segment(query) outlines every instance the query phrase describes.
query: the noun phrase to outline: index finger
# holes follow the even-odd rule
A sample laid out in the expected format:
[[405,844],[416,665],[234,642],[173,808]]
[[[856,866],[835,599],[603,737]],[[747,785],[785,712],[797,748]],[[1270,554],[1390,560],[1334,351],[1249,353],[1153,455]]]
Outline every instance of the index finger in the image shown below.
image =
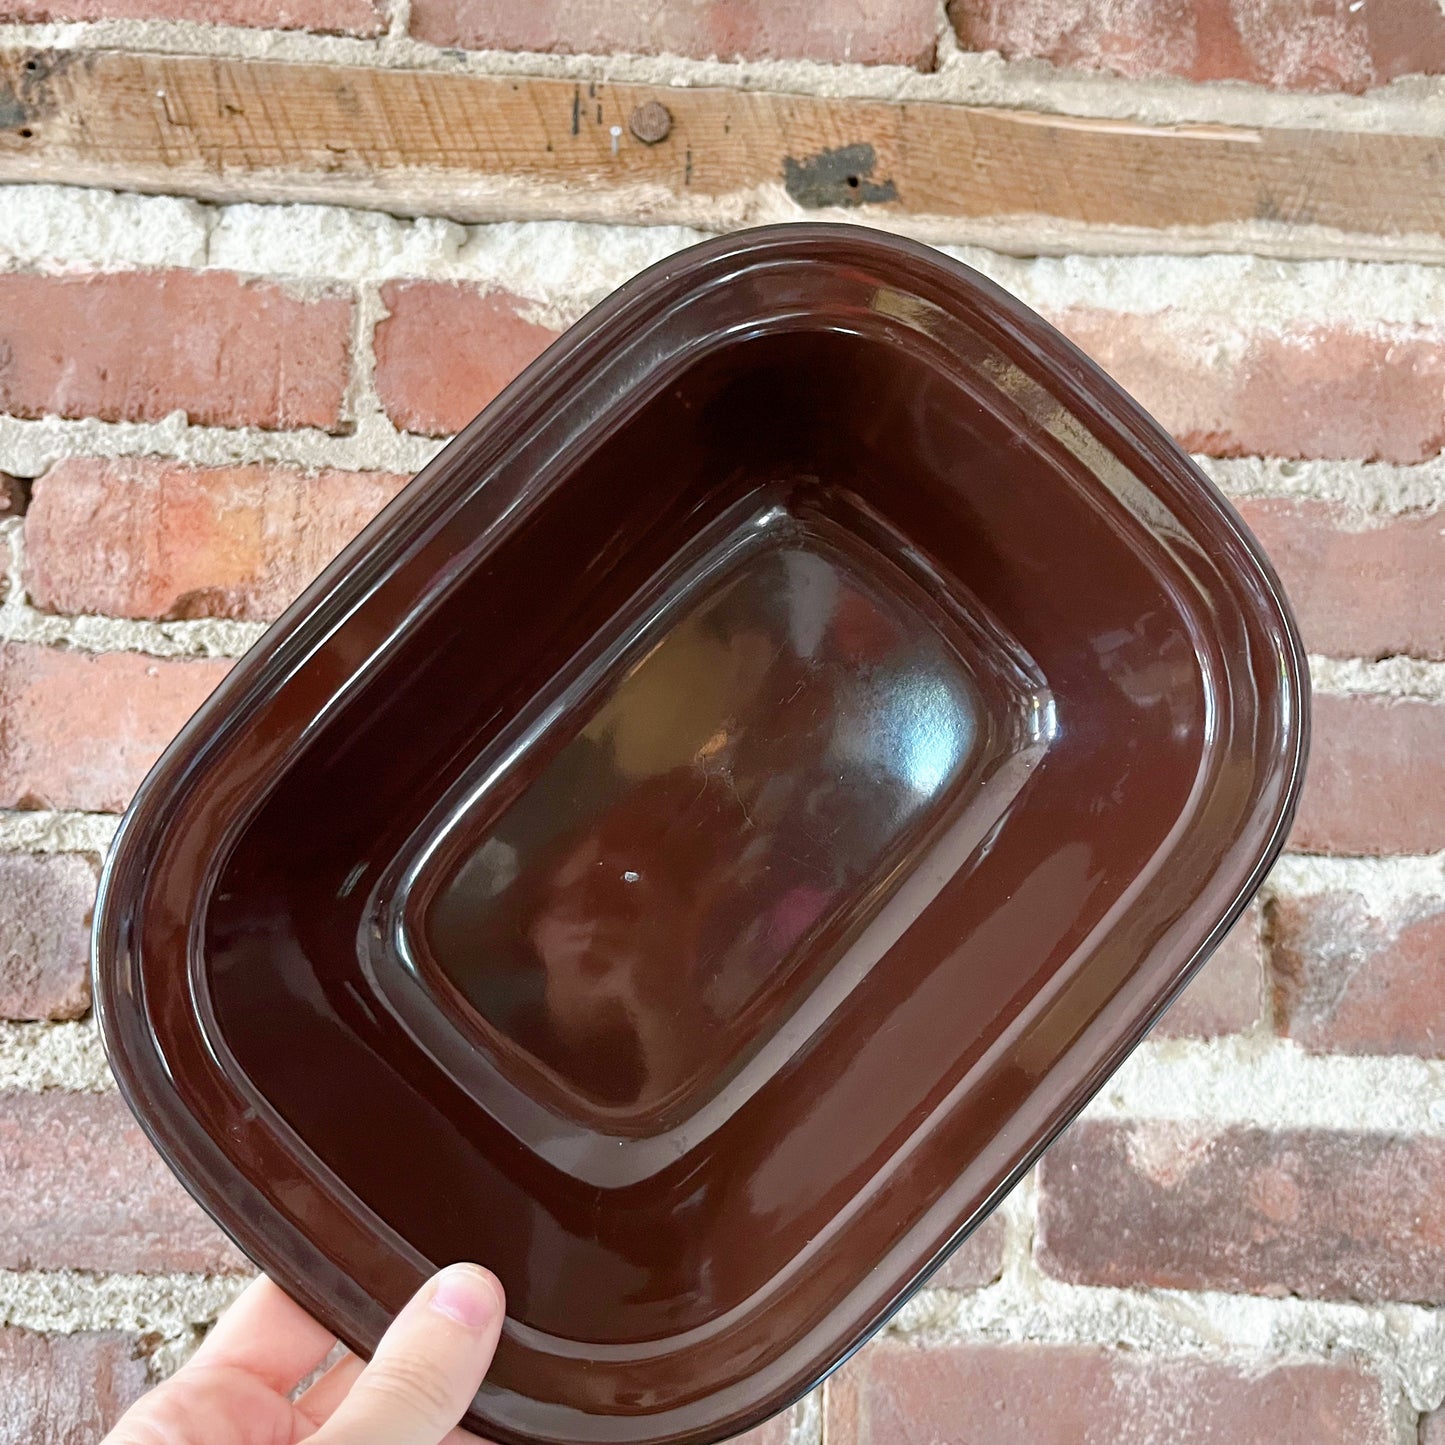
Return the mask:
[[311,1317],[266,1276],[257,1278],[222,1315],[190,1361],[194,1366],[235,1368],[251,1375],[279,1393],[287,1394],[318,1366],[336,1343],[335,1337]]

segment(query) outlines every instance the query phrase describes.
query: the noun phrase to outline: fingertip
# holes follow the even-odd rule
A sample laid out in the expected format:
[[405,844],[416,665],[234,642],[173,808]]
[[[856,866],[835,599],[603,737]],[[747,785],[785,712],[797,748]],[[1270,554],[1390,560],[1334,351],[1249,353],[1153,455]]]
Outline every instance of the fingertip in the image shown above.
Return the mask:
[[430,1308],[469,1329],[480,1330],[494,1325],[505,1312],[505,1296],[499,1280],[489,1271],[475,1264],[459,1263],[447,1267],[434,1277],[428,1303]]

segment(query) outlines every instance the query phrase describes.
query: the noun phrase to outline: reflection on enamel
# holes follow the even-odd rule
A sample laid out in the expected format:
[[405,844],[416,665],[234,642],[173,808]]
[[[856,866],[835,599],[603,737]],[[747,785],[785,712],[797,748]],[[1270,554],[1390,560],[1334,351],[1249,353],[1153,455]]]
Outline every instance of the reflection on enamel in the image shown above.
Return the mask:
[[784,998],[801,956],[884,871],[890,850],[949,790],[976,746],[978,703],[962,663],[930,623],[858,573],[840,556],[784,533],[695,598],[596,702],[591,716],[495,821],[437,894],[425,924],[429,951],[478,1013],[580,1103],[662,1120],[701,1084],[724,1077],[734,1027]]

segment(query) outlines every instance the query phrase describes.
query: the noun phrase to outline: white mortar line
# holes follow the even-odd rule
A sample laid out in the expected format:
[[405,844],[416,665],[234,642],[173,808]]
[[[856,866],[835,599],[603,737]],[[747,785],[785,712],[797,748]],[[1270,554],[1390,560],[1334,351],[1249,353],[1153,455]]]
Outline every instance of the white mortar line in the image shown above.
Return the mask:
[[0,812],[0,850],[43,853],[81,852],[103,855],[108,849],[119,823],[118,816],[80,812],[15,810]]
[[1396,1371],[1391,1371],[1395,1378],[1392,1384],[1382,1381],[1382,1388],[1387,1391],[1386,1407],[1391,1407],[1396,1445],[1420,1445],[1423,1428],[1423,1415],[1412,1398],[1405,1379]]
[[26,266],[44,272],[132,268],[198,268],[207,264],[207,234],[217,215],[216,209],[179,197],[126,194],[60,185],[0,185],[0,254],[9,270]]
[[367,425],[374,430],[379,426],[394,434],[394,429],[386,419],[375,383],[375,335],[378,324],[387,315],[377,284],[357,285],[352,315],[352,336],[350,348],[350,371],[342,411],[356,429]]
[[1068,1285],[1035,1273],[1031,1278],[1007,1277],[998,1284],[974,1293],[927,1290],[910,1302],[889,1328],[888,1334],[920,1344],[977,1343],[1123,1346],[1147,1352],[1150,1358],[1204,1354],[1234,1358],[1247,1369],[1303,1361],[1338,1362],[1342,1355],[1360,1355],[1384,1372],[1386,1380],[1403,1388],[1415,1410],[1433,1410],[1445,1396],[1445,1312],[1406,1304],[1373,1305],[1168,1290],[1141,1291]]
[[64,1271],[0,1271],[0,1323],[36,1330],[63,1333],[102,1329],[176,1337],[211,1322],[244,1288],[249,1276],[207,1276],[185,1273],[142,1275]]
[[66,647],[92,653],[131,652],[165,658],[234,658],[243,654],[263,634],[267,624],[208,618],[175,622],[157,622],[90,616],[57,616],[39,612],[9,600],[0,611],[0,641]]
[[[647,265],[705,237],[696,228],[561,221],[499,222],[471,226],[432,218],[409,220],[348,207],[313,204],[202,203],[52,185],[0,186],[0,262],[47,271],[209,266],[293,282],[365,285],[402,277],[468,281],[513,292],[570,319]],[[1229,328],[1339,322],[1378,327],[1438,327],[1445,312],[1445,268],[1407,262],[1270,260],[1248,255],[1004,256],[976,245],[939,248],[985,273],[1029,304],[1050,314],[1083,306],[1135,314],[1181,311]]]
[[386,38],[391,41],[405,41],[409,30],[411,15],[411,0],[386,0],[385,7],[388,18]]
[[998,1211],[1005,1221],[1005,1231],[1000,1282],[1017,1282],[1032,1275],[1035,1270],[1033,1257],[1037,1223],[1037,1169],[1030,1169],[1000,1205]]
[[[1416,1406],[1406,1380],[1398,1369],[1391,1367],[1383,1372],[1371,1367],[1369,1372],[1378,1378],[1389,1418],[1388,1428],[1393,1427],[1394,1445],[1420,1445],[1424,1422],[1424,1413]],[[1367,1358],[1360,1362],[1369,1369],[1375,1362]]]
[[1310,655],[1309,662],[1312,685],[1317,694],[1340,695],[1356,695],[1436,702],[1445,701],[1445,663],[1402,656],[1394,656],[1376,661],[1330,658]]
[[973,246],[943,245],[937,248],[982,272],[1030,306],[1052,317],[1079,306],[1134,315],[1168,314],[1199,319],[1223,335],[1256,327],[1275,328],[1343,323],[1361,327],[1439,326],[1445,294],[1445,268],[1406,262],[1330,260],[1279,260],[1250,255],[1219,254],[1190,256],[1157,253],[1018,257]]
[[1445,134],[1445,86],[1437,77],[1409,77],[1360,95],[1302,93],[1239,83],[1197,83],[1178,79],[1130,80],[1105,72],[1061,70],[1039,62],[1006,62],[995,53],[971,53],[944,41],[937,70],[923,74],[909,67],[794,60],[727,62],[662,55],[570,55],[440,48],[410,39],[395,29],[374,40],[175,21],[102,20],[94,22],[0,26],[0,44],[65,49],[120,49],[330,64],[372,65],[504,76],[545,76],[677,87],[717,87],[846,98],[945,102],[1013,108],[1168,125],[1199,122],[1237,129],[1262,126],[1419,134]]
[[1207,1040],[1146,1040],[1085,1109],[1086,1116],[1095,1120],[1191,1122],[1207,1128],[1241,1127],[1378,1132],[1445,1138],[1445,1060],[1400,1055],[1376,1056],[1310,1054],[1288,1039],[1248,1036]]
[[1393,517],[1412,512],[1435,510],[1445,505],[1445,455],[1414,465],[1398,465],[1381,462],[1302,460],[1256,457],[1220,459],[1196,455],[1194,460],[1231,500],[1279,498],[1333,503],[1336,524],[1362,529],[1386,524]]
[[85,1093],[107,1092],[116,1088],[94,1021],[88,1019],[61,1023],[0,1021],[0,1090],[37,1091],[56,1089]]
[[976,52],[965,50],[961,44],[948,13],[948,0],[938,0],[935,15],[936,33],[934,67],[935,73],[949,73],[969,64]]
[[1261,896],[1305,898],[1325,893],[1350,893],[1358,896],[1368,910],[1384,918],[1414,909],[1427,902],[1445,902],[1445,852],[1431,855],[1363,858],[1287,855],[1279,858],[1265,883]]
[[38,476],[57,460],[72,456],[107,457],[160,456],[199,466],[229,466],[255,462],[309,469],[374,470],[410,474],[420,470],[444,445],[444,441],[397,432],[384,418],[365,418],[350,435],[334,435],[310,430],[275,432],[254,428],[230,429],[189,425],[179,411],[159,422],[138,423],[52,418],[30,420],[0,415],[0,468],[20,476]]
[[788,1445],[824,1445],[824,1386],[818,1386],[794,1407],[795,1411],[788,1437]]

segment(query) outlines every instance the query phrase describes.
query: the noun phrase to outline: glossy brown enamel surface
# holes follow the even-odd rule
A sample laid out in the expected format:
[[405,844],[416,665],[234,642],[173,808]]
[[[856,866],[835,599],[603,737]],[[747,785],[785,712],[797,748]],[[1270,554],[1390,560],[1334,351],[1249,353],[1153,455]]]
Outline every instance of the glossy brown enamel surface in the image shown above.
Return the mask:
[[281,1283],[363,1349],[426,1270],[457,1257],[488,1262],[508,1288],[509,1329],[471,1424],[501,1442],[706,1442],[781,1409],[876,1328],[1119,1062],[1252,894],[1294,808],[1305,738],[1303,662],[1276,584],[1234,515],[1151,422],[1037,318],[926,249],[849,228],[807,226],[712,241],[646,274],[568,335],[421,476],[247,657],[149,779],[116,843],[97,929],[97,982],[107,1043],[130,1102],[193,1192]]

